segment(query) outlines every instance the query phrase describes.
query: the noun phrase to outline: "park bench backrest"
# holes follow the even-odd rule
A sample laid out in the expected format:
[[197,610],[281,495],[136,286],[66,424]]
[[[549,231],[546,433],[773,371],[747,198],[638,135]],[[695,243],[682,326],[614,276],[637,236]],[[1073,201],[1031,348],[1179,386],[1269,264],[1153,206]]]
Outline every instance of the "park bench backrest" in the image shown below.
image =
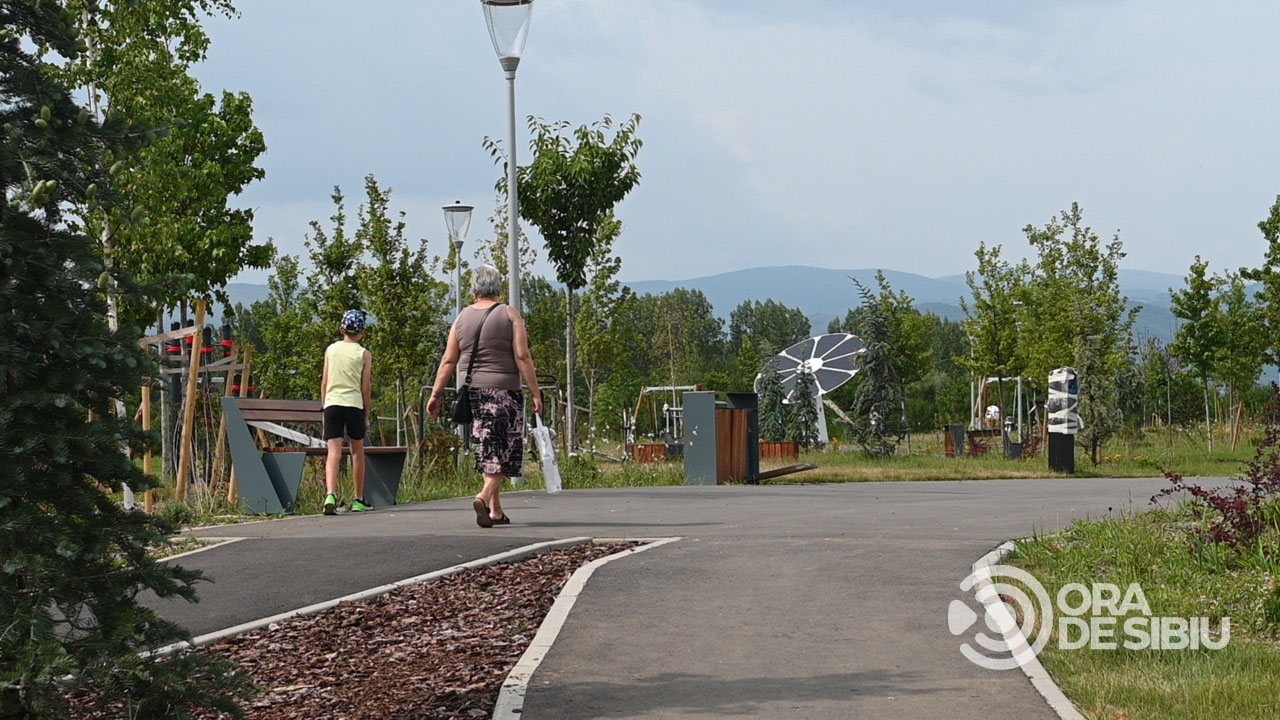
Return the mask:
[[323,410],[321,404],[317,401],[258,399],[236,399],[245,421],[254,421],[280,423],[323,423]]

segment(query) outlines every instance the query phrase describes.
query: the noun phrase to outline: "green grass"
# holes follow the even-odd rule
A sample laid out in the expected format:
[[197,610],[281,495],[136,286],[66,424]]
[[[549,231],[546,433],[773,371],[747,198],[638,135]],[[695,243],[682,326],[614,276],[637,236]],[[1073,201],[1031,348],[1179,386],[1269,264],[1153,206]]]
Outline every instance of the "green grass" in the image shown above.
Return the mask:
[[1113,582],[1123,590],[1132,582],[1141,584],[1153,616],[1208,617],[1213,627],[1229,616],[1232,641],[1224,650],[1062,650],[1052,640],[1040,655],[1041,661],[1086,717],[1114,720],[1168,719],[1280,718],[1280,589],[1280,504],[1271,505],[1267,530],[1255,542],[1238,550],[1201,542],[1197,531],[1204,519],[1187,507],[1075,523],[1064,532],[1020,544],[1006,562],[1026,569],[1042,582],[1052,598],[1065,583]]
[[[973,457],[946,458],[942,454],[942,437],[940,433],[918,433],[911,437],[911,453],[907,454],[905,442],[898,455],[886,458],[873,458],[834,439],[831,451],[805,451],[798,461],[774,461],[763,464],[763,469],[772,469],[799,462],[819,465],[819,469],[771,480],[773,484],[887,481],[975,480],[1064,477],[1048,470],[1046,455],[1042,452],[1022,460],[1007,460],[995,452]],[[1156,431],[1124,433],[1114,438],[1102,448],[1099,464],[1094,465],[1083,447],[1077,447],[1076,477],[1148,477],[1161,475],[1164,469],[1175,469],[1187,476],[1225,477],[1241,474],[1244,462],[1253,456],[1257,437],[1245,436],[1235,451],[1230,450],[1230,437],[1224,431],[1215,437],[1215,452],[1207,452],[1207,439],[1203,431],[1181,429],[1172,432]]]

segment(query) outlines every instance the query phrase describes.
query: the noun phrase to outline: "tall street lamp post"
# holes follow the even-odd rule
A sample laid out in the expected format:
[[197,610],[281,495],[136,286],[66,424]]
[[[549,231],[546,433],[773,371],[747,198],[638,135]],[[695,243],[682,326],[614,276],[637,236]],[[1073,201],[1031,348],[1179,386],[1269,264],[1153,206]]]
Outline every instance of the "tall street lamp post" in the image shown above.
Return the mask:
[[509,281],[508,304],[518,310],[522,309],[520,288],[518,210],[515,95],[515,77],[527,37],[533,0],[480,0],[492,42],[506,76],[508,88],[508,165],[507,169],[508,207],[508,269]]
[[[455,315],[460,314],[463,306],[463,296],[461,262],[463,245],[468,232],[473,210],[473,206],[461,204],[459,200],[452,205],[443,206],[443,210],[451,244],[454,251],[454,277]],[[461,373],[460,366],[456,374],[455,383],[457,388],[461,388]]]

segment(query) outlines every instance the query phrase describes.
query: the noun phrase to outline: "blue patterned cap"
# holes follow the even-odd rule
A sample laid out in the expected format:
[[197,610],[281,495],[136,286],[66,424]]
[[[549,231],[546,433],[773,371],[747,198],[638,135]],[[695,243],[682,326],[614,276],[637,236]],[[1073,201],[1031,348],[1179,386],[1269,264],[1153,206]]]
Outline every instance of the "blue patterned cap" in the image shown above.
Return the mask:
[[343,315],[340,324],[340,328],[344,333],[352,335],[357,334],[365,330],[366,322],[366,315],[364,311],[358,310],[348,310]]

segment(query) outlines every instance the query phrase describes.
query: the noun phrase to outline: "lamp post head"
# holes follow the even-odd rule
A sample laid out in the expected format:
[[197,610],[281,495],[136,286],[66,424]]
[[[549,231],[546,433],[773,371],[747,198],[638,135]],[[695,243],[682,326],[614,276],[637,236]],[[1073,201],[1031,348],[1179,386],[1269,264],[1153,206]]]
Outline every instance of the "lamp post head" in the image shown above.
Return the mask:
[[459,250],[468,232],[474,206],[464,205],[456,200],[453,205],[442,206],[450,239]]
[[531,14],[532,0],[480,0],[494,48],[504,69],[509,73],[514,73],[524,50]]

